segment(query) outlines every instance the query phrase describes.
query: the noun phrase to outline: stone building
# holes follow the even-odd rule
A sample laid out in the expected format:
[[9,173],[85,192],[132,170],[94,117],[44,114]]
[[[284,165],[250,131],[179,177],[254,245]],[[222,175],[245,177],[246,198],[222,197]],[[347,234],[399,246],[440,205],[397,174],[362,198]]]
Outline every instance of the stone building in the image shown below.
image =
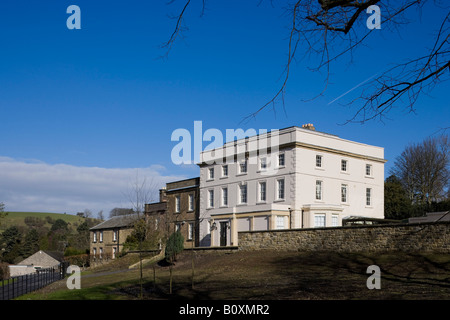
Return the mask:
[[134,223],[138,220],[138,214],[128,214],[130,215],[115,216],[95,226],[90,229],[90,253],[94,259],[114,259],[118,253],[122,252],[124,241],[125,243],[127,237],[132,233]]
[[183,236],[185,241],[184,246],[187,247],[198,246],[199,218],[199,189],[200,181],[199,177],[189,179],[167,183],[166,188],[162,190],[163,196],[167,201],[167,218],[169,222],[169,234],[179,230]]
[[16,265],[10,265],[10,276],[13,277],[22,275],[35,273],[38,269],[59,268],[60,264],[64,261],[64,257],[62,252],[46,251],[40,250]]

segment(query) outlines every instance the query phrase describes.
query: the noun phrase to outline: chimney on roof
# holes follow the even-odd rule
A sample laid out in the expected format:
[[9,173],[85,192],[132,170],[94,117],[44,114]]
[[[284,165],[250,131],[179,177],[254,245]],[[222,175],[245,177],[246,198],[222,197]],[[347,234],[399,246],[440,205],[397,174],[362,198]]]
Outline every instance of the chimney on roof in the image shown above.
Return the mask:
[[163,188],[159,190],[159,194],[160,202],[167,202],[166,189],[166,187],[163,187]]
[[303,123],[302,128],[311,130],[315,131],[315,128],[313,124],[311,123],[306,123],[308,124],[304,124]]

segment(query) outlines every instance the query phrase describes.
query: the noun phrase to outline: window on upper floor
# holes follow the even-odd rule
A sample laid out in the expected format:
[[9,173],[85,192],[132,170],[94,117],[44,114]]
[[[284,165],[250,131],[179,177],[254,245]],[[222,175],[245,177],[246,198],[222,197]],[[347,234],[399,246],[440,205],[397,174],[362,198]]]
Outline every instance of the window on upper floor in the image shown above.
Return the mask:
[[259,181],[259,201],[263,202],[266,201],[266,193],[267,185],[265,181],[261,181],[260,183]]
[[371,206],[372,204],[372,189],[370,188],[366,188],[366,206]]
[[348,162],[347,160],[342,159],[341,162],[341,171],[343,172],[347,172]]
[[341,202],[343,203],[347,203],[347,196],[348,188],[346,184],[341,184]]
[[175,196],[175,212],[178,213],[180,212],[180,207],[181,207],[180,203],[181,199],[180,201],[180,195],[176,195],[178,196]]
[[188,210],[190,211],[194,211],[194,194],[189,194],[188,197]]
[[228,206],[228,189],[227,187],[223,187],[222,190],[222,206]]
[[279,153],[278,156],[278,166],[280,167],[284,167],[285,165],[285,153]]
[[208,193],[208,206],[209,208],[213,208],[214,206],[214,190],[209,190]]
[[96,243],[97,241],[97,232],[94,232],[93,235],[93,242]]
[[214,168],[209,168],[208,171],[208,178],[209,180],[213,180],[214,178]]
[[321,155],[316,155],[316,167],[318,168],[322,168],[323,160],[323,156]]
[[242,160],[244,161],[239,162],[239,173],[247,173],[247,160]]
[[318,180],[316,180],[316,184],[315,199],[318,200],[322,200],[322,191],[323,193],[322,186],[322,181]]
[[222,168],[222,177],[228,177],[228,165],[223,165]]
[[99,242],[103,242],[103,231],[100,231],[99,236]]
[[239,203],[242,204],[246,204],[247,202],[247,184],[242,184],[240,185],[239,186]]
[[260,170],[266,170],[267,168],[267,157],[261,157],[260,160]]
[[278,179],[277,182],[277,198],[278,200],[282,200],[285,199],[285,180],[283,179]]
[[368,176],[372,176],[372,165],[368,164],[366,164],[365,169],[365,175]]

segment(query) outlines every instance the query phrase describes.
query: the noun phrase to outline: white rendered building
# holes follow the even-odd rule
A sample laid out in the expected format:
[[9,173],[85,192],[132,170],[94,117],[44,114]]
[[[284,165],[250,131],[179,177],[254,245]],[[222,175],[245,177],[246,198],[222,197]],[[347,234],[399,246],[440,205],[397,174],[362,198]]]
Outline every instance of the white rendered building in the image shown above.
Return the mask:
[[229,142],[218,148],[202,152],[200,158],[200,246],[221,246],[238,245],[237,232],[244,231],[341,226],[343,217],[354,216],[384,218],[384,152],[383,148],[346,140],[333,135],[317,131],[310,123],[301,127],[296,126],[257,135]]

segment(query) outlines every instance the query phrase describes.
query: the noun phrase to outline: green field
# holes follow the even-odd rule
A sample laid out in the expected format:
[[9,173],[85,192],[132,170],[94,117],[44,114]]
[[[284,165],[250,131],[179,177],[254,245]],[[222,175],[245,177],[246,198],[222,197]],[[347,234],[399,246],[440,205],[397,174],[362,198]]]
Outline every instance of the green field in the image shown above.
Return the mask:
[[[79,224],[83,222],[84,218],[75,215],[60,213],[33,212],[9,212],[8,210],[8,214],[5,219],[1,222],[0,231],[1,232],[7,228],[12,226],[16,226],[20,227],[21,226],[25,227],[26,225],[24,221],[26,217],[32,217],[39,218],[45,221],[47,216],[54,220],[61,219],[68,223],[69,225],[73,225],[77,223]],[[46,222],[45,226],[51,228],[50,224]]]

